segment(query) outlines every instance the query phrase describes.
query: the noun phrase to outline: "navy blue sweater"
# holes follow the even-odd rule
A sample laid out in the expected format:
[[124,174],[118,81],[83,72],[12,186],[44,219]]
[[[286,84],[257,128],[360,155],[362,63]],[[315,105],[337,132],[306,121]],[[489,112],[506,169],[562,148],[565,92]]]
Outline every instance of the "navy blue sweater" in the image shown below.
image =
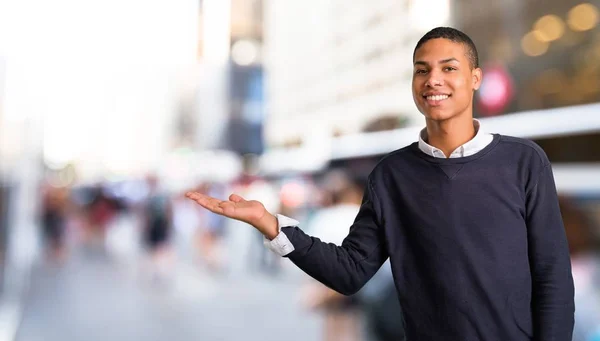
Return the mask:
[[357,292],[374,274],[389,256],[399,298],[405,315],[403,320],[408,341],[515,341],[526,340],[549,341],[570,341],[574,322],[574,292],[568,246],[558,205],[556,189],[550,164],[543,150],[531,141],[495,134],[492,143],[472,156],[448,159],[434,158],[420,151],[416,143],[385,156],[370,174],[361,209],[341,246],[323,242],[306,234],[296,226],[281,228],[296,249],[286,256],[309,275],[333,289],[347,295]]

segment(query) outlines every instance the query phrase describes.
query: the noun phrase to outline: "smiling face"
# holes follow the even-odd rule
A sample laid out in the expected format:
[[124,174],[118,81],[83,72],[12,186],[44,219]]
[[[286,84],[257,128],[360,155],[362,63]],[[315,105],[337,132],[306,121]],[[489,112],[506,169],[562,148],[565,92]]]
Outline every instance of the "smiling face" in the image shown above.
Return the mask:
[[481,83],[482,73],[480,68],[473,68],[467,56],[466,45],[443,38],[437,38],[424,42],[414,53],[414,66],[412,83],[413,97],[415,103],[420,112],[428,119],[436,121],[442,121],[465,114],[472,115],[472,107],[474,91],[478,89]]

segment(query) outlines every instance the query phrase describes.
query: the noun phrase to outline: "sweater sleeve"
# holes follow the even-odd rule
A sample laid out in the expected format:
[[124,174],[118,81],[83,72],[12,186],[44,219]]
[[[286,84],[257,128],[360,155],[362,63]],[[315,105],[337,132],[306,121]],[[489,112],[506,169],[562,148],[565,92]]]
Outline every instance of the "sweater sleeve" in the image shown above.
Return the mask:
[[342,294],[349,295],[356,293],[377,271],[388,257],[385,244],[378,199],[369,181],[364,193],[362,204],[353,224],[350,228],[349,233],[340,246],[330,243],[326,243],[317,238],[309,236],[296,226],[282,228],[282,232],[284,232],[294,246],[294,251],[287,255],[290,260],[306,273],[323,284]]
[[527,218],[529,257],[533,285],[532,292],[532,309],[534,325],[534,341],[571,341],[574,324],[574,290],[568,245],[559,208],[557,194],[551,167],[548,163],[542,170],[536,183],[527,194]]

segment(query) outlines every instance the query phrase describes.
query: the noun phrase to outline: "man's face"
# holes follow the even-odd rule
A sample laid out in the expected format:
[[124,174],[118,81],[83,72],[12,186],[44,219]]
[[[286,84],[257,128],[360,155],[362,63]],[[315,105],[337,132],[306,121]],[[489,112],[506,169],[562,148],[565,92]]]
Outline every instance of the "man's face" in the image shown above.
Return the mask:
[[414,102],[421,113],[428,119],[436,121],[442,121],[472,111],[473,91],[479,88],[482,76],[481,69],[471,67],[467,54],[466,45],[446,39],[440,38],[429,40],[422,45],[415,51],[412,85]]

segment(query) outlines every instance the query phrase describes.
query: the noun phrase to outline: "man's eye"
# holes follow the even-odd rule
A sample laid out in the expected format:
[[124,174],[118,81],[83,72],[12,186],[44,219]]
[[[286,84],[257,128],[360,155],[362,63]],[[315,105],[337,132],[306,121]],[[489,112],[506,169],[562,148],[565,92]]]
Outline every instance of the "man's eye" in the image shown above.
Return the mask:
[[453,71],[458,70],[456,68],[452,67],[447,67],[446,66],[445,71]]
[[427,71],[423,69],[419,69],[414,72],[417,74],[425,74]]

